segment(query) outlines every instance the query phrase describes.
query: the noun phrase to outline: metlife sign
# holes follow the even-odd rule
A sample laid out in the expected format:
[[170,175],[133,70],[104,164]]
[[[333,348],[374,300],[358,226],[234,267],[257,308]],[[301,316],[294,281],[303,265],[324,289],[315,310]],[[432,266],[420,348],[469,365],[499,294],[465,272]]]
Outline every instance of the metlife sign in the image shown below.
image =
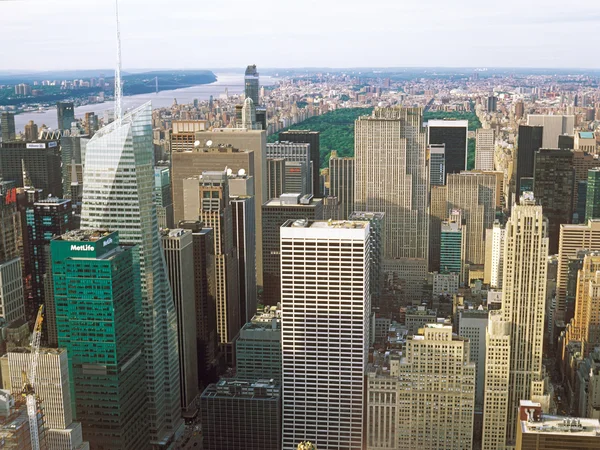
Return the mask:
[[84,244],[80,245],[73,244],[70,246],[70,250],[73,251],[86,251],[84,252],[94,251],[95,249],[96,248],[92,245],[88,244]]

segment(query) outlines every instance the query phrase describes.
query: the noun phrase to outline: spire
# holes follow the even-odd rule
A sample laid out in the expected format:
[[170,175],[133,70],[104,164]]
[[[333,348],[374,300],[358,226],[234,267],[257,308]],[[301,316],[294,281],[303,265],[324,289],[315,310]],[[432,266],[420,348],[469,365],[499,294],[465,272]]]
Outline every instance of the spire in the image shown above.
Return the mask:
[[120,122],[122,115],[122,95],[121,72],[121,49],[120,30],[119,19],[118,0],[115,0],[116,26],[117,52],[117,64],[115,72],[115,121]]

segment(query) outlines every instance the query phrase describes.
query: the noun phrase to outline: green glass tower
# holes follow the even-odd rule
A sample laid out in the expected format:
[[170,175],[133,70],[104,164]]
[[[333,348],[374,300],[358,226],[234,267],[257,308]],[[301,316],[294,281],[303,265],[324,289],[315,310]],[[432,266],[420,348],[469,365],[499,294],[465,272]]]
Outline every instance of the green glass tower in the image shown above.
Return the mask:
[[101,450],[116,449],[147,449],[151,441],[147,428],[147,402],[145,376],[144,346],[139,257],[138,247],[119,245],[118,232],[77,230],[51,240],[51,257],[58,339],[59,346],[68,349],[69,372],[73,406],[78,421],[82,422],[83,434],[93,448]]
[[453,273],[462,275],[463,263],[463,250],[464,246],[463,241],[463,230],[459,221],[450,220],[448,221],[444,221],[441,226],[441,242],[440,265],[441,272],[446,274]]
[[600,219],[600,167],[589,169],[588,174],[587,186],[586,203],[586,222],[590,219]]

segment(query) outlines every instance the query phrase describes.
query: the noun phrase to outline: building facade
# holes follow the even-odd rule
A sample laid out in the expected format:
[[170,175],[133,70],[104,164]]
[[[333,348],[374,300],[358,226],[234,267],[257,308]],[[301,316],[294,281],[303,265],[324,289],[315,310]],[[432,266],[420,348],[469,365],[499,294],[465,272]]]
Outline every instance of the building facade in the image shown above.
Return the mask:
[[494,170],[494,161],[495,139],[495,131],[492,129],[487,129],[481,128],[476,130],[475,170],[483,170],[490,171]]
[[363,446],[364,375],[366,366],[371,305],[369,281],[370,255],[370,235],[368,222],[326,222],[299,220],[290,220],[281,227],[281,266],[283,378],[283,450],[296,450],[299,441],[310,440],[321,450],[361,450]]
[[330,186],[329,195],[337,197],[340,203],[340,219],[348,219],[350,215],[354,210],[354,183],[355,159],[352,157],[338,157],[337,152],[332,151],[329,161],[329,166]]

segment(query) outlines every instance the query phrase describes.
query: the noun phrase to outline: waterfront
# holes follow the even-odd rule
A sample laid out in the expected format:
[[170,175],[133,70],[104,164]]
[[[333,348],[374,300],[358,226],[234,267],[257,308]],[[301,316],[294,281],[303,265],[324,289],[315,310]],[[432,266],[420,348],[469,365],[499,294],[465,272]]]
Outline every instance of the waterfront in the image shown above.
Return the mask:
[[[192,103],[194,99],[203,100],[208,100],[211,95],[216,99],[227,90],[230,95],[241,94],[244,90],[244,73],[216,73],[217,81],[213,83],[174,90],[167,90],[156,93],[149,93],[123,97],[123,108],[127,110],[138,106],[148,101],[152,101],[153,108],[167,107],[173,104],[175,98],[179,104]],[[39,112],[29,112],[15,115],[15,125],[17,132],[22,131],[27,123],[32,120],[40,127],[44,124],[51,128],[55,128],[57,124],[56,107]],[[75,113],[76,118],[83,118],[86,112],[93,112],[102,118],[104,111],[114,109],[113,101],[107,101],[103,103],[95,103],[77,107]],[[270,85],[275,84],[276,80],[270,76],[260,77],[261,85]]]

